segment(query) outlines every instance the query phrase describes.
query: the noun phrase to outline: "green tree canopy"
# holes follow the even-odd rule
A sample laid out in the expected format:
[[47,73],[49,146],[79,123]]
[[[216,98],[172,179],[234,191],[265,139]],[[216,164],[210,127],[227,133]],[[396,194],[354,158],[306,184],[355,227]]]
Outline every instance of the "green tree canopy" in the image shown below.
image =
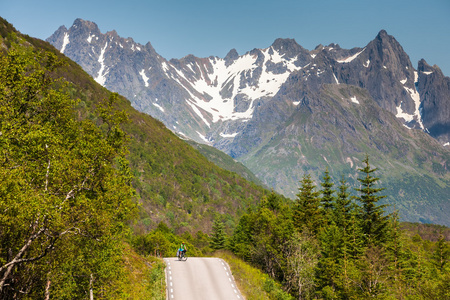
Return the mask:
[[215,217],[214,223],[212,227],[211,241],[210,243],[212,248],[217,250],[220,249],[224,249],[226,245],[227,238],[225,232],[225,227],[223,223],[220,219],[219,217]]
[[300,182],[301,185],[295,201],[293,212],[293,217],[294,225],[298,230],[302,230],[303,227],[307,228],[309,231],[317,234],[321,227],[323,223],[323,219],[320,204],[320,191],[316,191],[316,187],[314,183],[311,178],[311,174],[305,174]]
[[17,48],[6,55],[0,54],[0,292],[2,299],[11,298],[20,290],[25,298],[40,298],[44,294],[43,289],[56,295],[60,292],[74,299],[82,295],[81,291],[93,288],[93,281],[98,285],[118,274],[117,264],[121,248],[115,239],[121,234],[133,209],[131,179],[126,158],[126,137],[119,125],[126,120],[126,115],[113,109],[115,95],[98,107],[96,118],[99,124],[89,120],[77,120],[74,108],[75,102],[64,91],[69,84],[62,80],[53,78],[53,71],[62,64],[54,54]]
[[379,178],[373,176],[373,173],[377,171],[377,168],[372,169],[369,163],[369,158],[367,155],[363,162],[365,165],[363,168],[359,169],[360,175],[358,179],[362,187],[354,189],[360,193],[357,199],[362,205],[361,217],[363,224],[362,229],[365,236],[367,244],[372,244],[370,243],[378,244],[384,242],[386,234],[386,230],[388,222],[388,216],[384,214],[384,209],[387,205],[381,205],[377,202],[386,197],[379,194],[384,188],[376,188]]

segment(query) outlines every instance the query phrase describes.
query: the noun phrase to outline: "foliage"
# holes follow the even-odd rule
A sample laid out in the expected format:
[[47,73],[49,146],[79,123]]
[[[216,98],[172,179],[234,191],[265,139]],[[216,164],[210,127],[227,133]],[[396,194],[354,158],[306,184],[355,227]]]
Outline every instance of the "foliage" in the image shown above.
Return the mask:
[[217,217],[216,218],[212,227],[211,242],[211,248],[216,249],[214,250],[224,249],[226,245],[226,242],[227,238],[224,229],[226,228],[225,227],[222,221]]
[[368,155],[366,158],[363,162],[365,164],[364,168],[360,169],[359,170],[362,176],[358,180],[361,184],[361,188],[357,188],[356,191],[360,192],[360,196],[356,198],[362,203],[362,209],[361,218],[363,221],[363,227],[362,227],[366,242],[369,245],[377,245],[385,241],[385,232],[387,224],[387,220],[388,216],[383,215],[386,205],[377,205],[378,202],[385,197],[378,194],[379,192],[383,191],[383,188],[375,188],[376,184],[380,179],[371,175],[378,169],[371,169]]
[[217,251],[214,255],[225,260],[229,265],[237,285],[238,285],[239,289],[246,299],[277,300],[290,300],[295,299],[290,295],[281,289],[281,285],[273,279],[256,268],[253,267],[243,261],[234,255],[226,251]]
[[294,211],[294,223],[296,227],[301,231],[303,226],[309,231],[316,233],[321,228],[324,221],[323,213],[323,209],[320,205],[320,200],[319,198],[320,192],[316,191],[316,187],[313,182],[310,175],[306,173],[303,177],[300,183],[302,185],[299,189],[299,193],[295,202]]
[[[160,223],[157,228],[148,233],[143,235],[134,235],[131,242],[134,248],[140,254],[145,256],[150,255],[157,257],[175,257],[178,250],[182,242],[184,242],[187,250],[187,255],[192,256],[202,256],[211,249],[207,246],[202,248],[195,246],[203,243],[204,236],[202,232],[198,232],[195,238],[186,234],[182,236],[179,236],[171,232],[165,223]],[[209,244],[209,239],[205,242]]]
[[[283,284],[283,289],[297,299],[448,299],[450,295],[449,276],[449,244],[442,235],[432,241],[423,240],[418,234],[413,235],[402,230],[396,213],[388,214],[384,211],[385,206],[377,202],[384,197],[379,193],[384,190],[376,186],[379,179],[373,175],[378,170],[371,168],[366,156],[365,167],[361,168],[359,179],[361,187],[353,189],[359,194],[352,196],[346,181],[343,176],[335,191],[326,170],[321,184],[322,190],[316,192],[316,186],[308,174],[304,175],[300,185],[298,197],[293,205],[271,196],[262,198],[260,206],[242,216],[230,240],[230,249],[239,257],[257,266],[267,274]],[[443,228],[434,225],[434,230],[440,229],[443,233]]]
[[124,269],[125,276],[119,281],[113,282],[113,284],[117,290],[123,290],[123,299],[147,299],[164,300],[166,297],[165,264],[162,259],[151,256],[142,256],[138,254],[127,244],[125,244],[125,249],[123,258],[125,270]]
[[[108,282],[120,276],[121,246],[114,241],[123,233],[133,208],[131,200],[133,193],[126,155],[126,137],[119,124],[126,121],[126,115],[114,109],[114,96],[100,104],[96,113],[98,125],[89,120],[76,120],[74,112],[75,101],[59,89],[68,85],[62,80],[52,78],[52,72],[63,64],[54,54],[16,46],[5,55],[0,55],[0,248],[0,293],[3,298],[35,298],[39,295],[50,294],[60,298],[76,298],[88,293],[100,293],[99,287],[105,287]],[[104,295],[118,295],[114,289],[100,291]]]

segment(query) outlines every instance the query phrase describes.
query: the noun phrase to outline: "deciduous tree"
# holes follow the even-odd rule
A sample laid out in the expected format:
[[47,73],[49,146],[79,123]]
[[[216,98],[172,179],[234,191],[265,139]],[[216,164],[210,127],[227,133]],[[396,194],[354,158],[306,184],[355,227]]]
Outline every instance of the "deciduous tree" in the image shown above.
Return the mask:
[[[53,71],[62,64],[54,54],[17,48],[6,55],[0,54],[0,249],[0,294],[3,299],[22,296],[38,298],[47,293],[54,293],[64,285],[60,280],[72,281],[92,276],[98,285],[115,271],[109,269],[118,256],[112,253],[121,248],[115,240],[124,229],[133,207],[131,200],[132,195],[131,178],[126,159],[126,137],[119,124],[127,119],[125,114],[114,110],[114,95],[99,106],[96,117],[99,123],[88,120],[76,120],[74,107],[75,103],[63,90],[69,85],[62,80],[53,78]],[[72,269],[70,274],[80,277],[63,278],[59,275],[66,268]],[[70,255],[64,256],[65,249],[74,250]],[[75,285],[72,292],[79,288]],[[105,258],[111,258],[107,264]]]

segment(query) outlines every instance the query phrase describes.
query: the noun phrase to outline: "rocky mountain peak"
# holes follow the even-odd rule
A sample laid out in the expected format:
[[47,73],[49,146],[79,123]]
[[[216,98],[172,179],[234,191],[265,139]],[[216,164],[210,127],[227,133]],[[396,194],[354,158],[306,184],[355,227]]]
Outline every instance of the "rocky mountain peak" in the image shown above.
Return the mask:
[[[310,94],[321,88],[323,84],[346,84],[365,88],[378,104],[398,117],[410,128],[426,129],[421,121],[424,104],[421,106],[422,94],[430,90],[430,86],[417,84],[422,75],[426,75],[431,72],[438,74],[438,68],[431,67],[424,61],[419,63],[419,72],[415,72],[408,56],[398,42],[384,30],[380,31],[374,39],[363,48],[343,49],[337,44],[319,45],[313,50],[309,51],[300,46],[294,39],[278,38],[266,49],[254,49],[241,56],[232,48],[223,59],[215,57],[199,58],[189,54],[181,59],[173,59],[169,62],[157,54],[149,42],[144,46],[137,43],[131,38],[121,38],[114,29],[102,35],[95,23],[77,18],[71,28],[62,27],[48,40],[64,53],[82,65],[96,80],[112,90],[120,92],[132,100],[135,106],[157,117],[167,121],[168,126],[198,141],[205,140],[209,133],[208,141],[222,142],[224,135],[229,142],[246,125],[241,121],[235,123],[239,125],[229,125],[235,120],[250,120],[260,109],[261,103],[275,99],[277,93],[292,90],[290,83],[303,86],[300,94]],[[166,101],[169,108],[182,103],[192,109],[199,128],[194,130],[192,126],[182,129],[183,125],[178,124],[173,114],[168,116],[162,101]],[[221,133],[219,129],[211,130],[211,124],[220,120],[230,120],[227,129]],[[428,113],[428,120],[432,114]]]
[[367,48],[372,51],[372,58],[376,60],[381,63],[388,63],[401,64],[412,68],[409,57],[398,42],[393,36],[387,34],[386,30],[381,30],[373,41],[368,44]]
[[442,78],[445,77],[440,68],[436,65],[431,66],[427,63],[425,59],[422,58],[419,62],[418,65],[418,72],[423,73],[428,73],[430,74],[435,72],[438,74],[434,74]]
[[277,50],[282,51],[288,51],[291,49],[297,49],[301,47],[295,40],[296,39],[282,38],[278,38],[273,42],[272,47]]
[[114,38],[119,38],[119,36],[116,30],[114,30],[106,32],[106,35],[111,37]]
[[272,45],[272,48],[280,53],[284,53],[287,57],[292,58],[299,55],[306,54],[307,50],[305,49],[296,42],[295,39],[281,38],[277,38]]
[[421,99],[421,108],[424,125],[427,132],[441,142],[442,144],[449,145],[450,139],[450,77],[445,77],[439,67],[435,65],[431,67],[424,59],[420,59],[418,66],[418,72],[419,74],[417,87],[420,93]]
[[389,36],[386,30],[383,29],[378,32],[380,33],[378,33],[376,38],[381,40],[384,39],[392,37],[390,36]]
[[71,28],[72,29],[83,30],[90,31],[98,33],[100,33],[100,31],[97,24],[93,22],[81,19],[82,18],[77,18],[74,22]]
[[[367,150],[366,146],[388,155],[390,149],[399,149],[399,157],[407,156],[409,150],[418,148],[409,144],[413,135],[427,131],[443,145],[448,143],[450,110],[450,79],[442,76],[437,67],[431,67],[424,61],[420,61],[418,73],[413,68],[408,56],[398,42],[384,30],[363,48],[343,49],[336,44],[322,45],[311,51],[304,49],[293,39],[278,39],[268,48],[254,49],[242,55],[232,48],[223,59],[216,57],[199,58],[192,55],[168,61],[152,50],[150,42],[144,47],[129,38],[110,38],[117,33],[94,33],[95,25],[79,20],[75,28],[61,29],[48,40],[78,63],[102,85],[127,97],[134,107],[160,120],[169,128],[181,136],[214,146],[252,167],[256,174],[262,175],[265,183],[287,195],[297,188],[299,170],[306,170],[310,160],[321,164],[338,164],[349,165],[356,170],[358,163],[354,157]],[[333,159],[330,148],[343,152]],[[270,175],[268,170],[278,170]],[[391,156],[379,161],[391,160]],[[321,156],[312,159],[319,152]],[[403,160],[400,165],[408,165]]]
[[225,61],[226,66],[228,66],[232,64],[235,60],[239,58],[239,55],[236,49],[232,48],[227,54],[224,59]]

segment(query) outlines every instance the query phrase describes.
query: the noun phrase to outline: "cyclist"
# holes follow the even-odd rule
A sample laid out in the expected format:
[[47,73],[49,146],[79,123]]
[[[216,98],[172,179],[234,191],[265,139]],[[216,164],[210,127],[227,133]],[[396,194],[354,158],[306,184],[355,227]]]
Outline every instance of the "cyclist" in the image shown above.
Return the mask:
[[177,256],[180,257],[181,257],[181,254],[184,254],[184,256],[187,250],[187,248],[184,242],[182,242],[182,245],[181,243],[180,247],[177,252]]

